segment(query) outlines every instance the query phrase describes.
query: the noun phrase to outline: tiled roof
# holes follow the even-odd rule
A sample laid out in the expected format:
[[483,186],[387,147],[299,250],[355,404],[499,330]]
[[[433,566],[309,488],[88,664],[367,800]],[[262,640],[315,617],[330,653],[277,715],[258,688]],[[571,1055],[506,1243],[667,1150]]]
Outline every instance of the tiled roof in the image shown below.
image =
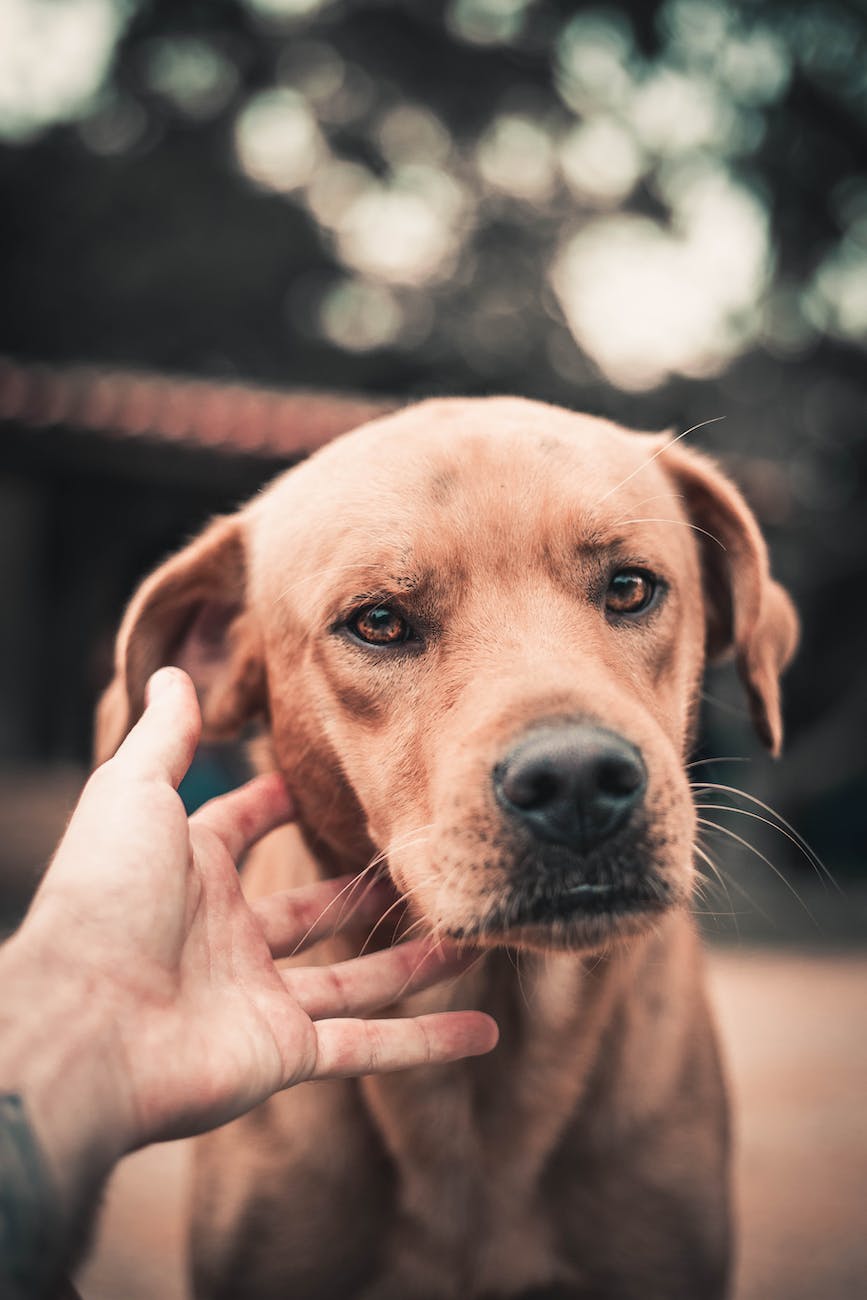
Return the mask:
[[93,366],[58,366],[0,357],[0,421],[36,428],[56,426],[118,438],[137,438],[204,448],[227,454],[291,458],[316,449],[341,433],[394,408],[398,403],[312,390],[280,391],[241,383],[178,377]]

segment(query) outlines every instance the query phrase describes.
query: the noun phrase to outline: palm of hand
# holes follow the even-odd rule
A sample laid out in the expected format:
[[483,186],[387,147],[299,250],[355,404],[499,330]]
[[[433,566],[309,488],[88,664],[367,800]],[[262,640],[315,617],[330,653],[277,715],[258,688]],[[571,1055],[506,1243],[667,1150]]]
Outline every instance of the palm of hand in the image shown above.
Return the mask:
[[175,670],[168,670],[169,686],[160,692],[114,758],[92,776],[33,907],[34,921],[50,939],[51,961],[80,980],[80,996],[97,1002],[106,1032],[106,1058],[117,1071],[128,1121],[128,1146],[200,1132],[243,1113],[275,1091],[304,1079],[356,1074],[454,1058],[493,1047],[497,1033],[490,1019],[474,1012],[444,1013],[411,1019],[377,1021],[350,1019],[462,969],[471,957],[418,941],[333,966],[278,970],[274,960],[334,932],[354,909],[371,921],[377,914],[376,890],[358,909],[333,906],[355,887],[345,878],[271,896],[250,906],[242,895],[235,862],[262,835],[288,819],[292,808],[280,777],[271,774],[203,807],[189,820],[175,788],[189,764],[198,739],[199,717],[191,682]]
[[[137,1106],[143,1131],[153,1138],[200,1131],[234,1118],[282,1087],[314,1072],[317,1050],[314,1023],[290,993],[276,966],[260,922],[243,897],[233,856],[220,834],[204,822],[189,822],[176,794],[179,805],[158,871],[163,887],[159,911],[179,919],[176,925],[164,928],[165,946],[158,962],[144,942],[139,945],[142,1002],[151,1012],[137,1016],[126,1054],[137,1058],[131,1073],[141,1081]],[[149,934],[156,933],[158,917],[149,917]],[[286,811],[278,789],[278,810]]]

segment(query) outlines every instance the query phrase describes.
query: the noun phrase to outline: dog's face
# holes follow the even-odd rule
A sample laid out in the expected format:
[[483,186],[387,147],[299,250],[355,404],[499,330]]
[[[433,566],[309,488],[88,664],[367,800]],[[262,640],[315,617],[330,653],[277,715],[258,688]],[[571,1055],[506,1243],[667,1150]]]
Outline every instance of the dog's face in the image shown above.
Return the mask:
[[646,926],[662,910],[690,897],[695,822],[685,765],[705,656],[735,646],[759,728],[772,749],[779,745],[778,673],[794,648],[795,620],[785,594],[769,577],[764,546],[743,500],[710,464],[657,436],[631,434],[605,422],[513,398],[429,402],[357,431],[284,476],[237,517],[219,523],[150,579],[132,605],[119,640],[119,675],[103,714],[116,739],[138,710],[145,677],[161,662],[179,662],[197,678],[211,731],[230,732],[257,710],[267,716],[274,755],[297,800],[307,835],[327,861],[360,864],[379,851],[412,912],[439,932],[480,942],[589,949]]

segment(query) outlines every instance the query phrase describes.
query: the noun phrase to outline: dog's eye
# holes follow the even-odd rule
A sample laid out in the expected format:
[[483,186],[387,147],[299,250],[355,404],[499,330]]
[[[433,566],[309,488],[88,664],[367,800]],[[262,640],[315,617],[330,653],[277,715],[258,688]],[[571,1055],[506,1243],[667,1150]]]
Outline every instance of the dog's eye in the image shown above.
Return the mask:
[[609,583],[605,598],[606,611],[616,614],[635,614],[647,609],[653,599],[657,589],[657,583],[652,574],[639,569],[623,569],[614,574]]
[[413,638],[413,631],[408,622],[398,613],[387,605],[378,605],[358,612],[348,622],[348,628],[357,638],[368,644],[382,646],[400,644]]

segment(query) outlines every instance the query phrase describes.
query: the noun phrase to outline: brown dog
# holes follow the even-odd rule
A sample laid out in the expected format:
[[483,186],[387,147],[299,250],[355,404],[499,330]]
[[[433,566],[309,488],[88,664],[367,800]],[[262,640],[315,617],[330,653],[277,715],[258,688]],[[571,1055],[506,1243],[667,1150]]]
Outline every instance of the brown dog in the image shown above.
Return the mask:
[[[684,763],[693,741],[704,658],[734,651],[760,737],[775,754],[781,738],[778,678],[797,640],[790,600],[770,576],[765,545],[745,501],[709,460],[664,437],[629,433],[607,422],[519,399],[430,401],[363,427],[285,475],[235,516],[222,519],[143,583],[119,633],[117,675],[101,708],[102,752],[108,754],[140,711],[147,675],[168,661],[187,667],[199,686],[208,735],[227,737],[259,717],[271,741],[259,760],[279,766],[298,802],[299,827],[277,832],[252,855],[244,880],[255,895],[324,875],[362,870],[380,853],[417,927],[465,939],[487,951],[470,973],[413,1000],[413,1010],[475,1005],[497,1017],[502,1043],[492,1057],[384,1077],[301,1086],[199,1142],[192,1241],[196,1296],[261,1300],[474,1300],[485,1296],[712,1300],[725,1294],[729,1251],[727,1106],[690,904],[696,824]],[[342,939],[326,955],[349,955]]]

